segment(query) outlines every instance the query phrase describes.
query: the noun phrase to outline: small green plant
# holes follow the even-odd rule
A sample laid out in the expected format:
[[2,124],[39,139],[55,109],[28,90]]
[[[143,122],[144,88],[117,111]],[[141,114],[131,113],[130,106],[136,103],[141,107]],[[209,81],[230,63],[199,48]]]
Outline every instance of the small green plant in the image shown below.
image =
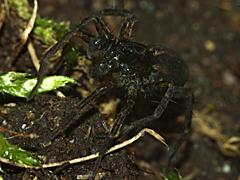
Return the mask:
[[[53,20],[45,18],[41,18],[38,14],[34,25],[33,34],[33,36],[37,39],[41,40],[43,44],[51,45],[53,44],[58,40],[68,31],[69,27],[69,23],[64,21],[60,22],[57,22]],[[17,15],[25,21],[29,20],[31,16],[31,8],[27,0],[9,0],[8,3],[12,10],[16,12]]]
[[[6,73],[0,73],[0,92],[9,94],[13,96],[27,98],[29,94],[33,88],[36,82],[36,78],[32,78],[29,74],[25,73],[13,72],[10,72]],[[68,77],[62,76],[47,76],[49,77],[45,77],[37,93],[41,93],[51,91],[60,87],[64,86],[68,83],[77,83],[72,79]]]
[[40,166],[41,164],[41,162],[34,154],[27,151],[15,145],[11,144],[6,140],[2,134],[0,134],[0,161],[6,162],[10,164],[15,164],[19,166]]
[[181,176],[175,172],[172,171],[168,171],[164,176],[164,180],[183,180]]

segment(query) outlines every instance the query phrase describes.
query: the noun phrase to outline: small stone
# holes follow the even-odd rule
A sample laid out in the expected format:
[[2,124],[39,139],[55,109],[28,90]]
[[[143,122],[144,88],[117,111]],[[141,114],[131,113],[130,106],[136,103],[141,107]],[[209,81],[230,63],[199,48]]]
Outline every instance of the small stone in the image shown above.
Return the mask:
[[8,124],[6,120],[5,120],[3,121],[2,122],[2,126],[7,126],[7,124]]
[[232,86],[230,85],[235,85],[237,82],[237,80],[234,74],[233,74],[229,71],[228,70],[224,72],[223,75],[223,82],[227,85]]
[[230,165],[226,163],[226,164],[223,165],[222,170],[225,174],[226,172],[226,174],[231,172],[231,166]]
[[210,40],[206,40],[204,44],[205,48],[207,51],[211,52],[215,51],[216,47],[216,46],[215,42],[214,42]]
[[3,107],[15,107],[16,105],[16,103],[8,103],[3,105],[5,106]]

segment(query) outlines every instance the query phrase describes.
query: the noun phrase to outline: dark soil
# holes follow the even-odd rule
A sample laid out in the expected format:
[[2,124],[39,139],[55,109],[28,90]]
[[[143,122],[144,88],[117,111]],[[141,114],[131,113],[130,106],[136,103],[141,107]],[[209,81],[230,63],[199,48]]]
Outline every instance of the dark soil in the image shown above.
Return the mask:
[[[187,86],[191,87],[195,96],[194,119],[205,119],[212,118],[218,132],[228,137],[236,136],[240,137],[240,109],[240,55],[239,51],[240,43],[240,2],[233,1],[216,0],[212,1],[188,0],[181,1],[173,0],[168,1],[140,0],[138,1],[126,1],[125,7],[133,12],[139,20],[135,29],[134,40],[146,44],[165,44],[178,52],[185,60],[189,66],[190,72],[190,79]],[[14,136],[10,132],[3,132],[6,137],[11,137],[9,141],[44,158],[44,163],[61,161],[88,155],[97,151],[105,142],[98,136],[104,132],[102,125],[104,118],[96,108],[86,107],[91,109],[80,118],[81,112],[84,110],[79,109],[79,102],[82,98],[69,93],[69,88],[67,98],[61,98],[52,93],[37,96],[33,101],[29,102],[4,95],[0,95],[0,126],[12,131],[25,134],[22,136]],[[179,173],[186,179],[207,180],[217,179],[226,180],[236,180],[240,178],[240,163],[239,152],[230,156],[221,150],[217,140],[201,130],[200,126],[193,119],[193,127],[190,137],[178,154],[178,161],[177,165]],[[160,175],[166,162],[167,155],[162,144],[147,136],[129,147],[113,153],[104,158],[99,171],[102,172],[103,179],[161,179]],[[83,18],[99,10],[113,5],[113,1],[90,1],[58,0],[52,1],[40,0],[38,9],[41,16],[61,20],[66,20],[75,25]],[[92,171],[95,160],[74,165],[67,165],[61,168],[53,168],[49,170],[28,170],[1,163],[1,168],[6,172],[1,176],[5,179],[29,179],[39,176],[45,179],[51,178],[62,179],[75,179],[81,175],[87,175]],[[34,73],[34,69],[26,49],[23,50],[17,61],[11,68],[9,64],[13,57],[15,44],[19,41],[13,27],[6,23],[0,34],[0,71],[6,72],[12,70]],[[43,147],[41,145],[59,125],[77,117],[81,119],[65,132],[58,136],[49,146]],[[176,135],[166,128],[163,133],[167,139],[176,139]],[[40,44],[36,44],[38,53],[41,57],[42,49]],[[36,134],[38,138],[29,138],[28,134]],[[93,129],[88,135],[89,128]],[[181,122],[181,115],[177,120]]]
[[[102,146],[101,139],[92,138],[102,132],[104,131],[100,129],[101,119],[102,119],[99,113],[92,111],[86,115],[86,114],[80,119],[90,119],[90,121],[79,122],[75,124],[76,128],[72,127],[68,128],[67,136],[58,138],[46,147],[41,144],[51,135],[51,131],[57,128],[62,123],[67,122],[71,119],[76,118],[76,114],[80,114],[79,109],[79,103],[80,99],[76,98],[63,98],[65,99],[47,95],[37,97],[32,103],[20,102],[14,107],[5,107],[4,111],[8,114],[2,118],[2,123],[6,129],[7,128],[17,132],[23,132],[27,135],[19,137],[15,137],[11,139],[11,143],[18,144],[23,148],[32,151],[37,152],[38,155],[44,157],[44,163],[56,162],[73,159],[91,154],[98,150],[95,148]],[[121,150],[104,159],[101,166],[106,172],[105,178],[109,177],[109,174],[120,179],[124,179],[128,178],[133,179],[139,179],[141,174],[142,174],[134,163],[134,157],[130,154],[126,153],[126,150]],[[53,171],[58,177],[74,179],[79,175],[86,175],[90,173],[95,162],[90,161],[81,165],[75,165],[67,166],[58,172]],[[2,167],[9,174],[3,176],[12,179],[17,179],[27,173],[19,169],[14,170],[10,167],[3,164]],[[40,137],[30,139],[28,135],[33,133]],[[40,176],[44,179],[49,178],[45,172]],[[92,129],[91,136],[87,135],[90,127]]]

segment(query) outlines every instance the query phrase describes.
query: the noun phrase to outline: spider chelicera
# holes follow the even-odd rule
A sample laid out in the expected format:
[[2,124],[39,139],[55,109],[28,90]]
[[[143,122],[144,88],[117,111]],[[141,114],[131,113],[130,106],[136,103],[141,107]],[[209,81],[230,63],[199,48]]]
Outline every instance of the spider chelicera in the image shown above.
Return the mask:
[[[98,82],[96,90],[92,92],[89,96],[80,102],[80,108],[83,108],[104,95],[113,92],[121,92],[122,95],[120,111],[116,113],[115,123],[109,133],[106,147],[110,146],[113,140],[137,127],[143,127],[151,121],[159,119],[167,107],[170,101],[180,99],[185,109],[185,117],[184,130],[176,144],[172,149],[169,158],[169,164],[171,165],[174,156],[183,142],[184,142],[191,126],[193,100],[193,96],[189,89],[184,87],[189,75],[188,67],[176,53],[169,49],[163,46],[147,46],[137,42],[130,40],[134,24],[136,21],[136,17],[127,10],[113,9],[105,9],[96,14],[82,20],[80,24],[76,26],[70,31],[64,35],[64,37],[49,50],[42,59],[40,69],[38,75],[37,82],[28,99],[29,100],[33,98],[42,81],[44,76],[48,73],[49,59],[53,55],[60,49],[67,45],[71,39],[77,35],[81,37],[88,45],[87,54],[90,58],[96,53],[100,53],[101,57],[99,61],[95,63],[92,69],[92,77]],[[133,110],[139,99],[144,99],[145,102],[154,101],[159,102],[154,111],[154,113],[134,121],[126,126],[125,126],[128,116]],[[122,17],[120,29],[116,36],[111,33],[103,18],[105,16],[118,16]],[[55,138],[61,132],[63,132],[72,124],[79,119],[74,117],[75,120],[70,120],[68,124],[63,126],[52,135],[49,141]],[[86,30],[86,26],[90,23],[93,23],[98,35],[94,35]],[[101,162],[101,157],[97,161],[95,171]],[[105,152],[107,148],[103,148],[102,153],[102,157]]]

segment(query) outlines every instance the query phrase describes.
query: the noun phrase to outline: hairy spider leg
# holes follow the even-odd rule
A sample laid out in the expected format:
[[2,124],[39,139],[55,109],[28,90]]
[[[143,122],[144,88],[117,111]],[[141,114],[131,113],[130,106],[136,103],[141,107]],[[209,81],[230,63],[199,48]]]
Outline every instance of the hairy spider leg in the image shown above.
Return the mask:
[[187,88],[181,87],[183,88],[178,88],[178,93],[176,90],[174,96],[176,98],[184,99],[185,113],[184,127],[183,131],[177,141],[173,147],[168,159],[168,167],[170,168],[174,168],[176,163],[176,159],[174,158],[176,154],[181,146],[186,140],[190,132],[192,121],[192,112],[193,108],[194,98],[193,94],[190,92],[188,88]]
[[104,21],[102,20],[101,16],[96,15],[95,14],[93,18],[96,20],[93,21],[95,25],[96,30],[98,34],[98,35],[103,36],[105,36],[105,38],[110,39],[112,38],[112,35],[108,27]]
[[134,27],[135,22],[136,22],[134,18],[131,18],[127,17],[127,19],[126,17],[122,23],[120,30],[118,34],[117,39],[130,39],[132,35],[133,25]]
[[103,16],[118,16],[125,17],[129,17],[130,19],[133,18],[135,19],[134,15],[129,11],[125,9],[104,9],[98,13],[100,14],[98,15]]
[[122,131],[122,135],[128,134],[130,132],[134,129],[137,128],[141,128],[143,127],[150,122],[154,120],[159,119],[167,107],[172,98],[173,98],[174,94],[173,92],[177,87],[170,85],[169,86],[167,90],[161,100],[159,104],[156,108],[154,112],[154,114],[148,116],[140,119],[133,122],[125,128],[123,132]]
[[[49,62],[50,57],[54,55],[58,50],[63,48],[70,40],[80,32],[81,32],[80,37],[87,43],[89,43],[90,39],[94,38],[95,36],[85,31],[84,28],[87,25],[92,22],[95,22],[96,29],[100,35],[104,32],[106,36],[110,36],[110,33],[103,21],[95,15],[93,15],[82,20],[80,24],[76,25],[73,29],[66,33],[60,41],[58,42],[48,51],[46,53],[43,57],[40,62],[40,67],[37,78],[37,82],[27,99],[27,101],[30,101],[35,96],[37,91],[40,86],[45,75],[49,73],[49,69],[50,70],[53,68],[48,68],[50,65],[50,60]],[[104,29],[103,32],[100,31],[100,27]]]
[[130,114],[135,104],[136,98],[136,96],[129,96],[125,105],[118,114],[116,118],[115,122],[110,132],[110,135],[115,138],[119,135],[124,122],[127,116],[128,115]]
[[[112,34],[111,34],[109,29],[108,27],[102,19],[96,15],[94,15],[89,18],[90,19],[86,19],[87,22],[84,26],[88,25],[86,24],[91,22],[88,21],[90,20],[94,23],[97,34],[102,37],[103,36],[104,36],[108,39],[112,38]],[[82,40],[89,44],[91,38],[97,37],[89,33],[85,30],[82,29],[81,32],[80,36]],[[54,71],[52,73],[54,74],[62,65],[65,61],[64,56],[61,56],[59,62],[58,61],[55,68],[54,66]],[[67,49],[69,48],[64,48],[68,46],[68,44],[67,43],[64,47],[63,45],[63,52],[69,50]],[[61,53],[63,54],[65,53]],[[70,42],[70,39],[69,40]]]
[[[66,60],[65,58],[67,57],[61,56],[54,66],[52,70],[51,69],[51,74],[53,74],[57,73],[57,72],[64,63]],[[62,53],[64,56],[65,52],[66,52],[70,49],[68,48],[72,46],[65,45],[62,49]]]
[[[83,111],[82,111],[71,119],[69,119],[69,121],[63,123],[61,126],[51,133],[49,137],[44,140],[43,145],[47,145],[48,144],[60,134],[64,132],[73,124],[78,121],[83,114],[91,109],[92,108],[91,106],[89,107]],[[87,97],[81,100],[77,105],[81,110],[87,106],[85,105],[88,105],[94,102],[98,98],[103,95],[112,87],[109,87],[106,86],[104,87],[99,88],[94,91]]]
[[117,36],[117,40],[122,39],[128,39],[130,38],[132,34],[132,30],[134,25],[136,21],[136,17],[130,12],[128,10],[122,9],[104,9],[98,14],[101,14],[103,16],[119,16],[124,17],[124,19],[122,23],[121,22],[121,26]]
[[[75,34],[79,31],[79,27],[77,27],[75,28],[64,35],[64,37],[58,42],[48,51],[46,53],[43,57],[40,62],[40,68],[37,77],[37,82],[32,90],[29,95],[27,99],[27,101],[30,101],[36,95],[37,91],[39,88],[41,84],[44,77],[49,73],[49,69],[53,69],[48,67],[50,66],[50,62],[50,60],[49,62],[50,57],[54,55],[57,51],[66,45]],[[85,38],[86,40],[86,37]]]

